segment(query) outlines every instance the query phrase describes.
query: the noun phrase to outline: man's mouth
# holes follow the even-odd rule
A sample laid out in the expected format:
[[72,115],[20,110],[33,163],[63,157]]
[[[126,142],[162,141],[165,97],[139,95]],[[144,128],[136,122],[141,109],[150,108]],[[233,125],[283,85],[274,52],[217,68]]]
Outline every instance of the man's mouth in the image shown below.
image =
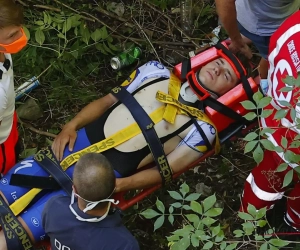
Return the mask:
[[214,79],[212,74],[210,73],[212,72],[207,71],[207,72],[213,81],[213,79]]

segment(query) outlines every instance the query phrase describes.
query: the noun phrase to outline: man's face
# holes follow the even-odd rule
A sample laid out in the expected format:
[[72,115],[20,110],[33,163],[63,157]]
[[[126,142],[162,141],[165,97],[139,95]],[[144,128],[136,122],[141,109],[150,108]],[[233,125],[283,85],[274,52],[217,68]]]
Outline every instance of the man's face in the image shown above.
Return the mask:
[[19,39],[22,35],[21,28],[20,26],[8,26],[1,29],[0,30],[0,44],[2,44],[7,45],[12,43]]
[[199,78],[200,80],[206,88],[220,95],[224,94],[234,87],[238,82],[238,78],[233,69],[230,65],[226,60],[222,58],[218,58],[210,62],[201,68],[198,74],[199,74]]

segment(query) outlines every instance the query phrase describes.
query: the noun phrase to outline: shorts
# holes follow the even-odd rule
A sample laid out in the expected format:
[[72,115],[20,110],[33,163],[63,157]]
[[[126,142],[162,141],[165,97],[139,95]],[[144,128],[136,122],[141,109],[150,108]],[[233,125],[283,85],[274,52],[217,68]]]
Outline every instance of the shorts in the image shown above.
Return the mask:
[[238,22],[238,28],[241,34],[250,39],[258,50],[260,54],[263,58],[267,59],[269,51],[270,36],[260,36],[252,33],[247,30]]
[[17,160],[18,155],[17,151],[18,139],[17,120],[17,116],[15,111],[13,119],[13,123],[11,131],[7,139],[4,143],[0,144],[0,173],[4,175],[5,174],[14,166]]

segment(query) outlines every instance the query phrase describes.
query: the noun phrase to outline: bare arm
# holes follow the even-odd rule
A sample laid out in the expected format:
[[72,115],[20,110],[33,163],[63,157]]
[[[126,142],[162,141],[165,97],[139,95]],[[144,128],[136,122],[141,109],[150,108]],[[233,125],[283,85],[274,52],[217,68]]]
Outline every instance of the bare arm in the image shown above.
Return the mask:
[[109,94],[97,100],[96,100],[89,104],[80,111],[70,122],[65,125],[59,135],[55,139],[52,145],[52,149],[58,160],[62,160],[64,150],[67,144],[69,144],[69,150],[72,151],[77,136],[76,131],[77,130],[96,120],[98,118],[110,107],[118,100],[111,94]]
[[[126,178],[122,178],[116,179],[116,192],[131,190],[136,189],[141,189],[149,187],[158,184],[162,182],[161,177],[156,166],[153,168],[144,170]],[[186,145],[182,145],[176,149],[167,156],[170,166],[175,174],[176,173],[182,170],[190,164],[200,157],[201,153],[192,149]]]
[[237,23],[237,14],[235,4],[235,0],[215,0],[218,15],[223,26],[227,32],[231,40],[230,49],[235,53],[239,51],[249,58],[253,57],[252,56],[252,53],[250,49],[243,39],[239,31]]

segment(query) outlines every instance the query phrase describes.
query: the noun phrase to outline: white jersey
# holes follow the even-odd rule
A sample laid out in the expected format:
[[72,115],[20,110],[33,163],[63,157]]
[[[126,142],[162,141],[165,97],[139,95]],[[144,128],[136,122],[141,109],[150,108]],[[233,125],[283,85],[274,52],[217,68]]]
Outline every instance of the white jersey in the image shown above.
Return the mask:
[[0,144],[1,144],[6,141],[11,131],[12,126],[13,122],[13,116],[15,108],[15,99],[14,82],[12,64],[12,59],[10,54],[5,54],[5,57],[10,60],[10,67],[7,71],[3,66],[3,64],[4,63],[0,62],[0,70],[4,73],[2,74],[2,78],[0,81],[0,119],[1,123],[0,128]]
[[[135,75],[132,81],[128,85],[124,86],[127,90],[127,91],[131,93],[141,86],[143,82],[147,79],[154,78],[159,78],[163,77],[166,78],[170,78],[170,72],[165,66],[160,63],[156,61],[151,61],[139,67],[135,72]],[[185,144],[194,149],[202,153],[204,152],[203,149],[206,148],[205,142],[197,129],[195,125],[193,125],[192,128],[186,136],[181,141],[178,146]],[[213,144],[215,138],[216,132],[214,127],[209,124],[202,121],[198,121],[198,123],[201,127],[211,145]]]

